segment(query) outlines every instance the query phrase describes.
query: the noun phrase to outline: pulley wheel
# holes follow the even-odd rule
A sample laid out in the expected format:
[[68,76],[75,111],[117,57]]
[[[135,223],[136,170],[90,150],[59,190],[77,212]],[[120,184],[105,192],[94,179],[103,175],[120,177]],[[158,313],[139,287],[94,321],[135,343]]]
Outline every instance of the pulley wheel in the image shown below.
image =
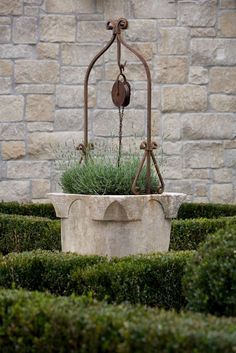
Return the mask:
[[126,98],[127,91],[125,85],[125,83],[119,80],[118,80],[113,84],[112,91],[112,99],[115,106],[120,107],[124,106],[124,105]]

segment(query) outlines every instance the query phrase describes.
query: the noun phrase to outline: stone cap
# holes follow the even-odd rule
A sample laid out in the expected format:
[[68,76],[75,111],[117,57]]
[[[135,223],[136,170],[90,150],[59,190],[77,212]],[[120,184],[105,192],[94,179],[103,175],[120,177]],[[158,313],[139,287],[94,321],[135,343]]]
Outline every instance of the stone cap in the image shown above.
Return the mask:
[[176,218],[180,206],[186,198],[186,194],[180,193],[168,193],[144,195],[88,195],[76,194],[54,193],[49,193],[47,196],[53,204],[56,212],[57,217],[64,218],[68,218],[71,205],[78,200],[82,201],[89,208],[91,217],[93,220],[104,221],[134,221],[141,220],[145,204],[150,201],[155,201],[161,204],[166,218],[169,219]]

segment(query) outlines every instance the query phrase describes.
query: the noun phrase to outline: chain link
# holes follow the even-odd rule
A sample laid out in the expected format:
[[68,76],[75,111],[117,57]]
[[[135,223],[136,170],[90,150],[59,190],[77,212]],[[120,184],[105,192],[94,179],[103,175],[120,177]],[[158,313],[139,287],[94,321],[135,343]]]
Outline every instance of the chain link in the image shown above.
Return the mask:
[[122,150],[122,136],[123,124],[124,112],[124,108],[123,106],[118,108],[119,110],[119,144],[118,153],[118,157],[117,164],[119,168],[120,165],[121,156]]

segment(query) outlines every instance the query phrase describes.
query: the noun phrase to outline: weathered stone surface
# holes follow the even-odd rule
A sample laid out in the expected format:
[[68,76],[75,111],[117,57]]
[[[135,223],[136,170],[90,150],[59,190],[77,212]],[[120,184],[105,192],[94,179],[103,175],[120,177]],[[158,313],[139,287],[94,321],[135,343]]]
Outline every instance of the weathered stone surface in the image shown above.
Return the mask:
[[158,0],[154,1],[150,0],[133,0],[131,1],[134,11],[134,16],[137,18],[165,18],[163,19],[170,18],[175,18],[176,16],[176,4],[177,3],[164,0]]
[[216,22],[216,18],[217,2],[216,0],[200,0],[192,2],[194,1],[188,1],[178,2],[178,19],[180,24],[188,26],[203,27],[209,27],[214,26]]
[[[66,66],[62,66],[61,69],[61,82],[65,84],[78,84],[82,85],[84,82],[84,80],[86,72],[84,67],[78,67]],[[91,83],[95,83],[96,81],[95,70],[92,70],[89,78],[89,82]]]
[[50,193],[50,180],[44,179],[39,179],[37,180],[32,180],[32,198],[46,198],[46,195],[49,191]]
[[203,27],[205,28],[199,27],[201,28],[191,28],[191,37],[215,37],[216,35],[216,30],[215,28],[211,28]]
[[[168,141],[168,142],[163,141],[162,146],[162,151],[166,157],[167,156],[180,155],[182,151],[182,142],[175,142],[177,141],[172,142]],[[182,166],[179,162],[179,166],[180,168],[180,165],[182,170]]]
[[231,9],[236,8],[236,4],[235,0],[220,0],[220,7],[223,8],[227,8]]
[[171,54],[182,55],[187,54],[188,50],[189,32],[187,28],[181,27],[164,27],[159,29],[160,35],[159,47],[158,50],[160,54],[164,54],[168,55]]
[[224,151],[222,143],[214,142],[186,142],[183,146],[183,158],[184,168],[190,168],[194,169],[201,168],[219,168],[224,166]]
[[9,43],[11,38],[11,30],[10,26],[4,25],[0,25],[0,43]]
[[13,65],[11,61],[7,60],[0,60],[0,76],[11,76],[13,71]]
[[32,46],[28,45],[23,45],[4,44],[0,45],[0,58],[5,59],[12,59],[27,58],[31,58],[34,52],[34,48]]
[[129,30],[126,31],[126,36],[127,40],[134,42],[138,41],[141,42],[148,42],[155,41],[157,38],[157,30],[156,21],[150,20],[130,20],[129,23]]
[[59,44],[53,43],[38,43],[37,48],[37,52],[39,60],[40,59],[57,59],[59,54]]
[[233,168],[235,171],[236,165],[236,148],[232,148],[234,149],[226,149],[225,152],[225,166],[228,167]]
[[22,123],[1,123],[0,126],[0,140],[16,140],[14,141],[20,140],[24,140],[25,138],[25,125]]
[[27,17],[21,16],[23,17],[14,18],[13,23],[13,42],[16,43],[36,43],[37,41],[37,17]]
[[40,10],[38,6],[24,6],[24,15],[27,16],[38,16],[39,14],[39,10]]
[[11,180],[7,181],[1,181],[0,186],[0,198],[1,200],[10,201],[16,201],[16,200],[20,201],[25,202],[30,200],[30,182],[28,181],[16,181]]
[[119,0],[119,2],[115,0],[103,0],[103,10],[104,18],[108,19],[126,17],[125,14],[126,14],[127,6],[127,1],[125,0]]
[[23,6],[23,1],[21,0],[1,0],[0,13],[0,15],[18,15],[22,14]]
[[[155,42],[132,42],[132,48],[142,54],[146,61],[151,61],[153,57],[153,56],[156,52],[156,47]],[[109,49],[104,55],[105,63],[110,63],[115,61],[116,60],[117,52],[116,46],[112,45]],[[136,62],[134,61],[140,62],[138,58],[131,52],[127,48],[123,47],[122,48],[122,59],[123,61],[127,60],[127,62]]]
[[41,35],[40,37],[41,41],[50,42],[71,42],[75,41],[76,27],[76,25],[75,16],[57,15],[47,15],[41,17]]
[[0,24],[3,25],[10,25],[11,23],[11,17],[7,16],[1,16],[0,19]]
[[210,186],[211,200],[211,202],[218,203],[231,203],[234,201],[233,192],[233,185],[231,184],[214,184]]
[[51,122],[30,122],[32,123],[27,123],[27,128],[28,132],[52,132],[54,129],[53,123]]
[[26,120],[31,121],[53,121],[54,119],[55,104],[55,100],[54,96],[50,95],[28,95],[26,101],[26,109],[25,116]]
[[164,179],[182,179],[182,163],[179,156],[165,156],[165,164],[162,168],[162,174]]
[[93,58],[99,51],[101,49],[99,45],[90,45],[70,44],[65,43],[61,45],[61,51],[62,63],[65,65],[85,65],[85,66],[89,64]]
[[169,141],[175,141],[180,140],[181,136],[181,132],[182,124],[180,116],[180,114],[163,114],[162,121],[162,129],[163,139]]
[[11,93],[12,85],[12,79],[8,77],[0,77],[0,94],[7,94]]
[[45,3],[45,11],[48,13],[72,13],[76,12],[77,8],[78,1],[76,0],[66,0],[68,1],[60,0],[46,0]]
[[25,142],[17,141],[11,141],[7,142],[3,142],[2,145],[2,159],[5,160],[15,159],[19,159],[25,156],[26,151],[25,150]]
[[[97,110],[94,115],[93,124],[93,128],[95,136],[118,136],[119,127],[119,123],[118,114],[117,110]],[[127,110],[125,114],[125,118],[123,122],[123,136],[144,136],[144,126],[145,128],[144,121],[145,115],[143,110]]]
[[[84,98],[83,94],[84,94],[83,86],[67,85],[59,85],[57,86],[56,95],[56,102],[58,107],[72,108],[77,107],[82,107],[84,104]],[[95,92],[95,88],[91,85],[89,88],[89,95],[88,99],[89,103],[89,107],[93,107],[95,104],[95,98],[96,100]]]
[[186,57],[170,56],[158,56],[157,59],[156,63],[157,67],[156,73],[156,77],[155,77],[158,83],[183,83],[187,81],[188,69],[188,60]]
[[207,84],[209,80],[208,77],[208,71],[206,68],[199,66],[191,66],[189,72],[189,82],[192,84],[198,84],[196,85],[203,84]]
[[217,183],[228,183],[232,182],[232,169],[228,168],[222,168],[218,169],[214,169],[213,172],[213,181],[215,181]]
[[162,112],[174,112],[197,111],[205,111],[207,108],[207,91],[205,87],[199,86],[185,85],[187,86],[182,86],[162,87],[161,97],[162,103]]
[[187,196],[185,200],[187,202],[191,202],[192,200],[193,186],[191,181],[186,180],[174,179],[176,180],[172,179],[168,180],[169,179],[165,179],[165,188],[167,192],[173,192],[180,193],[178,192],[183,192],[188,195]]
[[214,94],[210,95],[210,102],[212,109],[213,109],[220,112],[236,112],[236,96],[233,96],[221,94]]
[[54,126],[55,130],[62,131],[74,130],[74,131],[83,129],[83,110],[81,109],[60,109],[62,110],[57,110],[55,116],[55,121]]
[[156,110],[152,110],[152,116],[151,129],[151,133],[155,140],[156,142],[156,136],[161,135],[161,116],[160,111]]
[[28,134],[28,153],[30,158],[43,160],[47,159],[51,160],[55,160],[57,158],[58,150],[63,150],[67,146],[71,144],[71,149],[74,149],[74,147],[83,141],[83,132],[74,131],[68,132],[37,132]]
[[15,89],[16,93],[27,94],[51,94],[55,93],[56,87],[55,89],[55,84],[17,84],[16,86],[15,84]]
[[[142,64],[140,63],[130,63],[125,70],[125,74],[129,81],[133,80],[135,81],[139,81],[146,80],[146,73],[144,68]],[[117,75],[117,63],[107,63],[105,66],[105,79],[114,81],[116,79]]]
[[210,181],[210,174],[211,170],[210,169],[206,169],[198,168],[200,169],[183,168],[182,170],[183,174],[183,178],[192,180],[195,179],[203,179],[205,183],[206,183],[209,178]]
[[[132,96],[131,101],[129,107],[131,107],[135,109],[146,109],[147,107],[147,93],[146,89],[142,90],[135,90],[135,83],[131,85],[131,92]],[[155,87],[153,87],[152,92],[152,109],[160,109],[160,92],[159,88]]]
[[236,12],[223,12],[219,18],[219,27],[220,33],[222,36],[229,37],[236,37]]
[[191,46],[192,64],[197,65],[236,65],[236,39],[229,39],[207,38],[193,38],[191,42]]
[[9,161],[7,165],[7,178],[12,179],[33,178],[41,178],[42,176],[46,178],[50,176],[50,162],[44,161]]
[[61,193],[48,195],[54,205],[57,215],[62,218],[62,251],[70,251],[85,255],[90,254],[105,255],[110,257],[114,256],[123,257],[131,254],[150,253],[158,251],[167,251],[169,246],[171,225],[170,219],[176,217],[180,205],[184,200],[186,195],[182,194],[172,194],[164,193],[160,195],[118,196],[105,195],[101,196],[89,195],[66,195]]
[[208,195],[207,194],[208,189],[206,184],[204,183],[205,184],[201,183],[196,183],[198,184],[195,184],[194,196],[195,195],[199,197],[203,197]]
[[232,93],[236,93],[236,67],[214,67],[210,69],[209,82],[209,91],[212,92],[226,93],[230,94]]
[[24,97],[22,96],[13,96],[7,95],[5,96],[0,96],[0,121],[19,121],[23,120],[24,102]]
[[236,131],[236,117],[232,114],[216,114],[206,113],[204,114],[189,114],[182,117],[183,127],[183,138],[187,140],[191,140],[214,139],[212,140],[221,139],[233,139]]
[[77,41],[80,42],[86,42],[84,43],[91,42],[107,42],[110,38],[111,34],[109,30],[108,32],[105,27],[104,21],[79,21],[77,25]]
[[57,62],[48,60],[41,61],[35,60],[17,60],[15,67],[15,77],[16,83],[54,83],[58,82],[59,78],[59,65]]

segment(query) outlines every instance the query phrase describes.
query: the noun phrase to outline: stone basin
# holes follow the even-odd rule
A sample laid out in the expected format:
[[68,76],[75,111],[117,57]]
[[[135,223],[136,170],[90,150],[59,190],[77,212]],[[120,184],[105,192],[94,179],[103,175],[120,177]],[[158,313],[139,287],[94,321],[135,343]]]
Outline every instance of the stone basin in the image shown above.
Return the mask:
[[63,252],[74,252],[83,255],[102,255],[110,257],[121,257],[134,254],[146,254],[150,253],[168,251],[170,241],[171,219],[176,218],[180,206],[187,196],[182,193],[169,193],[145,195],[90,195],[55,193],[51,193],[47,195],[53,204],[57,215],[61,220],[61,240]]

